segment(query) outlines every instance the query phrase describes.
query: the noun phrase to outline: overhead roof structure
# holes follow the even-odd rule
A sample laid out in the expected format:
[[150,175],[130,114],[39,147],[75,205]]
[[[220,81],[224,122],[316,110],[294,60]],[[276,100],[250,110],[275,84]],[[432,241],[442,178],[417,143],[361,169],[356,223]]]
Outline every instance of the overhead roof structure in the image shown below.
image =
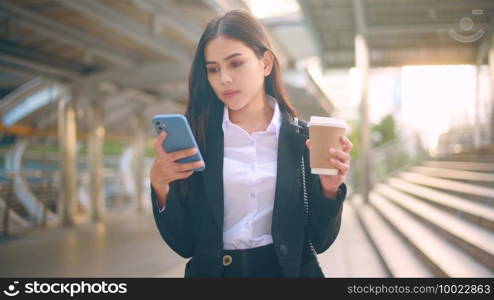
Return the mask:
[[[26,94],[30,88],[37,92],[50,81],[70,85],[72,96],[76,98],[78,119],[84,120],[84,107],[91,97],[104,97],[105,125],[110,132],[129,133],[129,126],[122,121],[139,111],[149,116],[157,112],[183,113],[187,95],[187,78],[196,45],[205,26],[214,17],[228,10],[237,8],[249,10],[242,0],[221,1],[217,0],[180,0],[95,0],[75,1],[53,0],[6,0],[0,2],[0,88],[0,116],[5,114],[17,104],[25,103],[14,90],[21,90]],[[47,98],[46,105],[23,117],[22,124],[39,128],[56,128],[56,101]],[[303,115],[322,109],[314,99],[315,95],[305,95],[304,100],[294,99],[294,105],[301,106]],[[290,65],[297,57],[291,57],[281,48],[273,34],[273,41],[283,67]],[[289,87],[289,91],[293,93],[298,87]],[[80,129],[88,125],[80,122]]]
[[463,64],[476,64],[479,56],[485,62],[485,55],[479,54],[484,46],[493,30],[494,22],[494,1],[490,0],[299,0],[300,4],[316,48],[316,53],[321,59],[324,68],[347,68],[355,66],[355,37],[358,32],[358,26],[362,27],[362,33],[366,36],[370,54],[370,67],[380,67],[410,65]]

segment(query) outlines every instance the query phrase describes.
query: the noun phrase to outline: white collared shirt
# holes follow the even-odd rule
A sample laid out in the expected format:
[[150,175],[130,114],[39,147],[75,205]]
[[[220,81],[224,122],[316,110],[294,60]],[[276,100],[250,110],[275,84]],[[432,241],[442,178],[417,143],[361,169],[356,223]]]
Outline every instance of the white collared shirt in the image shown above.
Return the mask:
[[281,124],[281,114],[276,99],[268,94],[268,104],[275,110],[272,119],[265,131],[252,133],[251,135],[242,128],[230,121],[227,107],[225,105],[222,125],[224,137],[223,177],[224,199],[223,249],[227,250],[240,249],[246,249],[263,246],[273,242],[271,232],[272,216],[274,204],[276,183],[278,138]]

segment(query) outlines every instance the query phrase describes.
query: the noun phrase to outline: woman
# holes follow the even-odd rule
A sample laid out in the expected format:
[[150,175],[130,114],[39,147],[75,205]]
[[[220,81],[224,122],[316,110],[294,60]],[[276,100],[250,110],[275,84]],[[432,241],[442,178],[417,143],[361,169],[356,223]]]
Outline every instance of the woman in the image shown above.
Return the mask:
[[[349,154],[353,146],[345,136],[341,140],[343,151],[330,151],[331,158],[340,172],[336,176],[312,175],[306,163],[307,191],[310,204],[310,225],[306,230],[300,162],[302,155],[309,161],[310,142],[294,120],[297,113],[286,97],[282,84],[279,64],[262,27],[248,12],[231,11],[209,23],[198,44],[189,79],[189,101],[186,114],[205,162],[177,163],[178,159],[192,155],[196,149],[187,149],[167,154],[162,147],[167,133],[162,133],[153,144],[158,155],[151,168],[152,205],[155,220],[162,237],[173,250],[184,258],[191,258],[186,265],[185,277],[324,277],[314,254],[310,251],[309,238],[318,254],[325,251],[333,242],[338,234],[341,222],[342,203],[346,195],[345,178],[349,170]],[[189,171],[206,163],[206,168],[202,173]]]

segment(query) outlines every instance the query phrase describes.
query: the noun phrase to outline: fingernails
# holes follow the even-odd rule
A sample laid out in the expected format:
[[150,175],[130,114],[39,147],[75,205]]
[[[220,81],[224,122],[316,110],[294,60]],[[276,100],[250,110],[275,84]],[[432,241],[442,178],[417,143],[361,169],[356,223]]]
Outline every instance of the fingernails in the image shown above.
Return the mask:
[[336,153],[335,152],[335,149],[334,148],[330,148],[329,152],[332,154]]

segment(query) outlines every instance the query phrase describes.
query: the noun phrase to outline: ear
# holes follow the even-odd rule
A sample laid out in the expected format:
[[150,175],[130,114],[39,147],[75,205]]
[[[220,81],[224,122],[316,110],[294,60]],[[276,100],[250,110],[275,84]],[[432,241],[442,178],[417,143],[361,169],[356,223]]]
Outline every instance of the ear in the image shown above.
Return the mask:
[[266,50],[263,55],[262,62],[263,60],[263,68],[264,75],[265,77],[269,76],[272,70],[274,62],[274,57],[273,53],[270,50]]

